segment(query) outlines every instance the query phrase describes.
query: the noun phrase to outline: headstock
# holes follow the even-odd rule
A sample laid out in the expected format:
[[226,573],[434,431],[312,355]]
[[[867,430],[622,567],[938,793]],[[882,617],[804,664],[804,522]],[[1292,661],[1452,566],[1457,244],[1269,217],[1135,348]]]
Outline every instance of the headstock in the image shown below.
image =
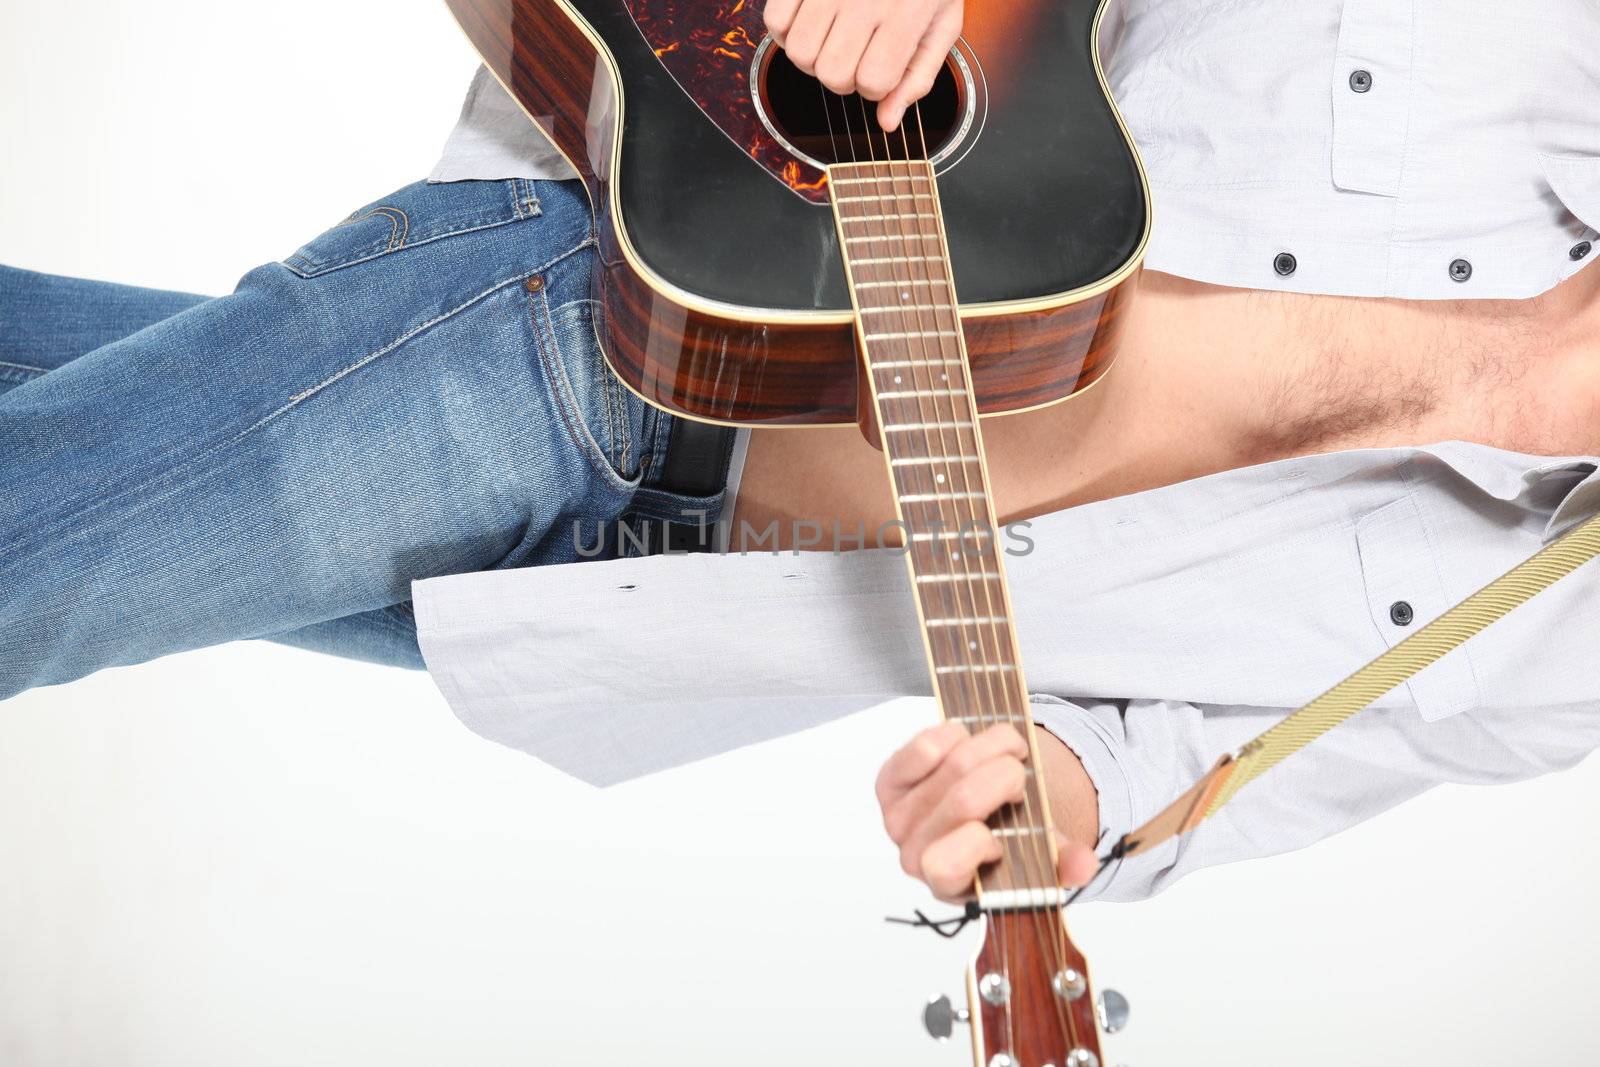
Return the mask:
[[968,973],[968,1010],[957,1012],[943,996],[929,1003],[923,1018],[931,1034],[940,1040],[949,1037],[957,1021],[971,1024],[976,1067],[1102,1067],[1101,1034],[1118,1032],[1127,1021],[1128,1002],[1113,989],[1096,996],[1085,959],[1068,936],[1061,912],[1052,907],[989,911],[984,921],[984,940]]

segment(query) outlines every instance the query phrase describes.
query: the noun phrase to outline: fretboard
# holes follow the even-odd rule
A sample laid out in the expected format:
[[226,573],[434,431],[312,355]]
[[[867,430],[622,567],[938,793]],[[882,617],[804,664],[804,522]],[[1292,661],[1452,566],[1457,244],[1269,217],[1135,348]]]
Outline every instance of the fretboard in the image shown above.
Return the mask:
[[[933,168],[925,161],[835,164],[828,169],[833,206],[857,316],[858,333],[923,630],[934,694],[944,717],[961,720],[974,734],[997,723],[1011,723],[1034,745],[1027,698],[1003,568],[1005,536],[995,519]],[[1005,847],[1005,859],[982,879],[985,903],[1030,900],[1030,891],[1053,890],[1055,853],[1034,751],[1025,801],[1005,807],[990,823]]]

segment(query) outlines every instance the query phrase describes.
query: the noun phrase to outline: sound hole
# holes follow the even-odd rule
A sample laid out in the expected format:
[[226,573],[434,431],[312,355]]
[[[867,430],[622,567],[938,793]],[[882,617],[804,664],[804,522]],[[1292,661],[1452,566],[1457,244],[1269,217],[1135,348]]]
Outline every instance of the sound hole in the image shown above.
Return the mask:
[[844,96],[827,91],[815,78],[800,71],[769,39],[761,45],[765,55],[758,102],[764,123],[790,149],[816,165],[890,158],[941,158],[949,153],[962,127],[970,87],[953,54],[941,70],[930,93],[906,114],[900,128],[888,134],[876,123],[876,103],[854,93]]

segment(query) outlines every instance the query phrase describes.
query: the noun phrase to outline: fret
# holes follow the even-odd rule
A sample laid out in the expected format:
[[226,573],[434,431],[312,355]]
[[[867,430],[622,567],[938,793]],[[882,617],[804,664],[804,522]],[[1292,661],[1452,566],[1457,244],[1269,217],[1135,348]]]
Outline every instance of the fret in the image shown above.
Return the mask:
[[964,364],[964,360],[957,358],[947,358],[949,359],[899,360],[875,361],[871,362],[871,367],[875,370],[923,366],[927,367],[946,366],[959,366]]
[[1007,827],[991,828],[991,832],[998,838],[1017,838],[1034,835],[1042,835],[1048,832],[1045,827],[1034,825],[1025,825]]
[[941,666],[936,668],[936,674],[945,675],[963,673],[1000,673],[1015,670],[1015,665],[1008,663],[1000,664],[966,664]]
[[908,494],[901,495],[900,499],[902,503],[925,503],[949,500],[968,499],[985,499],[987,494],[980,492],[964,492],[958,493],[936,492],[934,493]]
[[945,627],[975,625],[1005,625],[1009,623],[1009,619],[1003,616],[996,616],[987,616],[926,618],[926,623],[929,627],[940,628]]
[[946,278],[912,278],[901,281],[892,280],[882,281],[856,282],[854,288],[858,290],[866,289],[896,287],[908,285],[928,285],[945,284]]
[[859,307],[860,314],[903,313],[909,311],[954,311],[953,306],[949,304],[916,304],[902,303],[904,304],[881,307]]
[[879,400],[898,399],[903,399],[919,397],[953,396],[966,396],[966,390],[950,389],[932,389],[930,390],[907,390],[882,392],[878,394]]
[[970,421],[945,421],[943,422],[925,422],[885,425],[879,428],[886,433],[915,432],[940,429],[971,429],[975,424]]
[[[914,173],[906,173],[904,174],[857,178],[842,178],[829,176],[830,185],[878,184],[887,180],[907,180],[925,182],[929,180],[926,175]],[[836,197],[835,199],[845,199]]]
[[[932,220],[938,217],[930,213],[913,212],[905,213],[846,215],[840,216],[843,222],[877,222],[916,219],[923,219]],[[917,235],[910,233],[906,233],[898,236],[912,237]],[[855,198],[859,199],[878,199],[876,198]]]
[[[864,337],[868,340],[884,340],[918,338],[942,336],[947,337],[954,337],[958,336],[955,330],[941,329],[926,331],[901,331],[873,333],[864,331]],[[957,359],[943,362],[963,362]],[[884,363],[878,363],[877,366],[884,366],[889,365]]]
[[932,240],[934,238],[926,236],[920,237],[914,234],[902,233],[885,233],[881,234],[861,235],[848,235],[843,238],[847,242],[876,241],[882,242],[889,241],[904,241],[910,239]]
[[914,200],[934,200],[932,192],[921,192],[914,189],[903,190],[895,188],[892,183],[903,181],[903,178],[883,178],[878,180],[881,190],[884,183],[890,183],[888,190],[865,195],[849,196],[836,196],[832,199],[837,203],[880,203],[887,200],[910,198]]
[[939,584],[973,580],[999,580],[1001,576],[995,572],[971,572],[960,574],[939,574],[919,575],[916,579],[917,584]]
[[[834,201],[841,204],[854,203],[871,203],[875,204],[892,203],[910,199],[913,203],[923,201],[931,202],[935,199],[932,193],[919,191],[914,188],[898,188],[895,184],[903,179],[886,178],[881,180],[879,191],[866,195],[834,197]],[[844,215],[847,220],[858,216]]]
[[870,257],[851,260],[852,266],[863,266],[917,262],[932,263],[943,263],[943,256],[917,255],[913,256],[893,257]]
[[978,457],[965,455],[937,455],[933,456],[909,457],[894,458],[890,462],[893,467],[923,465],[943,462],[957,461],[962,462],[977,462]]
[[983,539],[993,536],[989,531],[975,527],[968,530],[913,533],[910,540],[915,543],[924,543],[936,541],[965,541],[969,539],[980,543]]

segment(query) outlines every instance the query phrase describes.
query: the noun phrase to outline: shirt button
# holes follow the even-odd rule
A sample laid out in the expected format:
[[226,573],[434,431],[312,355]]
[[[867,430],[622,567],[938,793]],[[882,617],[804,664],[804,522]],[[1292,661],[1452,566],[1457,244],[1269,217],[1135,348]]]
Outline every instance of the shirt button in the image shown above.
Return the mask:
[[1361,68],[1352,72],[1349,77],[1350,88],[1356,93],[1367,93],[1372,86],[1372,74],[1368,71]]
[[1583,259],[1591,250],[1592,247],[1590,241],[1581,241],[1573,246],[1569,251],[1569,256],[1571,260],[1576,261]]
[[1280,252],[1273,261],[1273,268],[1279,276],[1287,277],[1293,274],[1297,268],[1297,260],[1295,256],[1287,252]]
[[1413,607],[1407,602],[1402,600],[1394,602],[1390,607],[1389,615],[1392,622],[1397,626],[1408,626],[1413,620],[1414,616]]
[[1469,280],[1473,272],[1472,264],[1467,260],[1459,258],[1452,261],[1449,267],[1449,274],[1453,281],[1461,283]]

